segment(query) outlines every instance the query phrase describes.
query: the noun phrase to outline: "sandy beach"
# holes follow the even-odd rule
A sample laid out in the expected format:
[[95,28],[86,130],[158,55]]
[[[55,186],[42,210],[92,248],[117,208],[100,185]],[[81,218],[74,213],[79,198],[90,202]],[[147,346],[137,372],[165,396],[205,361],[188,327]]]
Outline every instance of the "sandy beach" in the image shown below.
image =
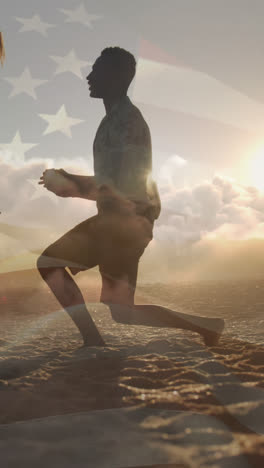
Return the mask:
[[[80,460],[75,466],[122,467],[134,466],[213,467],[262,467],[264,462],[264,345],[263,341],[264,323],[264,280],[211,281],[190,283],[152,284],[139,284],[135,302],[159,304],[182,312],[225,318],[226,327],[220,343],[212,348],[205,347],[199,335],[187,331],[123,325],[114,322],[107,307],[99,302],[100,286],[97,275],[88,272],[77,278],[87,305],[107,345],[105,348],[84,348],[77,330],[72,322],[34,270],[1,274],[0,399],[0,446],[6,466],[30,466],[26,449],[30,445],[44,457],[40,466],[71,466],[70,461],[53,465],[48,447],[49,434],[56,430],[57,438],[61,433],[60,456],[70,445],[70,437],[57,428],[74,427],[74,435],[82,437],[85,428],[89,427],[85,443],[99,449],[85,466]],[[12,449],[20,441],[18,452],[23,449],[25,458],[21,464]],[[109,448],[104,452],[99,451],[102,446]]]

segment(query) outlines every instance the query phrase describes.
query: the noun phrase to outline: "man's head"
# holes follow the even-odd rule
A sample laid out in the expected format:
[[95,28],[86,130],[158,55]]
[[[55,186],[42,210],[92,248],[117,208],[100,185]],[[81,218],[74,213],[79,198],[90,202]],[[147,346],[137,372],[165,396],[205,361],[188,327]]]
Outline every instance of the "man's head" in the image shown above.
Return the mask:
[[136,68],[136,62],[134,56],[129,52],[119,47],[108,47],[103,50],[93,65],[91,73],[86,78],[90,87],[90,97],[102,98],[122,94],[126,94],[129,86],[135,74]]

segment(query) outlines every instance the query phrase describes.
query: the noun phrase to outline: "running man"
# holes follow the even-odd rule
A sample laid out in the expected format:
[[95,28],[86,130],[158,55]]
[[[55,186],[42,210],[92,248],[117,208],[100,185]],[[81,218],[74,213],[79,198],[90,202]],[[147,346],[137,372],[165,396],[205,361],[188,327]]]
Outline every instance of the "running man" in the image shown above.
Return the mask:
[[98,214],[80,223],[44,250],[37,262],[38,271],[79,329],[86,346],[104,346],[105,344],[87,309],[81,292],[73,278],[66,270],[68,267],[72,275],[98,265],[102,280],[102,288],[100,301],[109,305],[113,318],[119,322],[151,326],[181,328],[201,333],[207,346],[216,344],[224,326],[222,319],[211,319],[178,313],[160,306],[146,305],[135,305],[134,302],[139,260],[152,237],[153,226],[160,213],[161,207],[157,186],[152,177],[152,158],[151,137],[149,128],[140,111],[131,101],[127,94],[129,86],[135,75],[136,63],[134,56],[129,52],[118,47],[108,47],[101,52],[87,78],[91,97],[103,99],[106,113],[98,128],[93,145],[94,169],[94,176],[83,176],[71,174],[62,169],[51,169],[44,171],[39,183],[60,197],[77,197],[96,201]]

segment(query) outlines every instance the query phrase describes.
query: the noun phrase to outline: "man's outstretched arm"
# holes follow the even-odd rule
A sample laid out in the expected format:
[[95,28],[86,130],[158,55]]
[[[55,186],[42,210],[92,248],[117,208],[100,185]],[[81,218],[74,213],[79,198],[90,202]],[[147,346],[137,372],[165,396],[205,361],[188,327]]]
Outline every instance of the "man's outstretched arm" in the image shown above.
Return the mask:
[[107,188],[107,193],[118,196],[124,198],[123,194],[118,189],[115,185],[113,180],[107,176],[102,176],[98,177],[94,176],[86,176],[71,174],[68,173],[62,169],[59,169],[60,173],[74,184],[76,188],[70,196],[74,197],[78,197],[91,200],[98,201],[98,197],[102,198],[103,194]]
[[97,199],[98,191],[98,187],[95,180],[95,176],[89,176],[77,175],[68,173],[62,169],[58,171],[65,177],[71,181],[76,187],[76,188],[72,193],[71,197],[75,197],[87,199],[96,201]]
[[82,176],[68,173],[62,169],[49,169],[44,171],[42,176],[40,178],[39,184],[41,184],[48,190],[54,192],[57,196],[66,197],[77,197],[96,201],[97,197],[98,188],[94,176]]
[[98,177],[94,176],[80,176],[78,175],[65,173],[64,169],[60,169],[62,175],[63,173],[65,178],[67,177],[69,182],[74,188],[69,196],[82,198],[96,201],[98,210],[99,213],[114,212],[130,214],[135,212],[135,204],[128,200],[126,196],[115,187],[113,180],[106,176],[102,176]]

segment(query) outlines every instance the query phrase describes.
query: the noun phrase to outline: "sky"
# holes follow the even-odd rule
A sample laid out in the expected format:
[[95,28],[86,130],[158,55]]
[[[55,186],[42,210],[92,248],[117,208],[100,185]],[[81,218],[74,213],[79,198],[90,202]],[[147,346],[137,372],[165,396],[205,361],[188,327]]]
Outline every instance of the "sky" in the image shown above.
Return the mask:
[[[60,199],[37,184],[44,168],[63,168],[74,173],[91,175],[93,171],[92,146],[96,130],[105,113],[102,100],[90,98],[85,78],[95,60],[104,48],[110,46],[124,47],[136,56],[137,71],[128,93],[131,100],[141,111],[151,130],[153,157],[153,173],[161,193],[162,211],[154,229],[154,240],[150,248],[153,258],[168,248],[176,250],[182,247],[220,241],[244,241],[264,237],[264,136],[263,46],[264,40],[263,19],[264,5],[262,0],[166,0],[162,2],[155,0],[98,0],[94,1],[56,0],[51,3],[38,0],[14,0],[7,2],[1,0],[0,29],[3,34],[7,58],[0,70],[0,104],[1,114],[0,139],[0,220],[0,258],[39,248],[96,212],[94,202],[80,199]],[[15,234],[10,225],[29,229],[28,235]]]

